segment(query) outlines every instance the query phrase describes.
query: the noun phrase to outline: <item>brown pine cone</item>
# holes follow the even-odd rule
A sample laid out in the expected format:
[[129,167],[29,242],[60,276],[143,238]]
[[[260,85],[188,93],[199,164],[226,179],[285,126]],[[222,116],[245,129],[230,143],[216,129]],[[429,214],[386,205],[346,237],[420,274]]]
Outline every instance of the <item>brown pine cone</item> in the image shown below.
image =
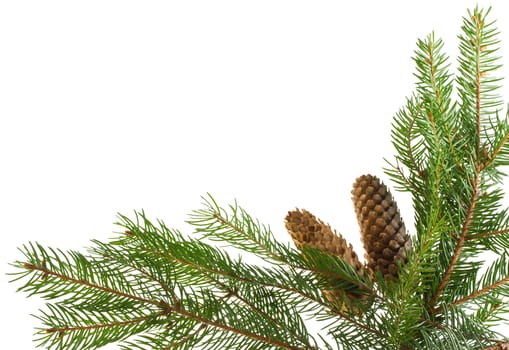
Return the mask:
[[[363,265],[359,262],[357,254],[354,251],[352,245],[348,243],[341,235],[333,231],[330,226],[318,219],[313,214],[303,209],[302,211],[298,210],[289,212],[285,220],[285,225],[295,244],[299,248],[306,246],[313,247],[340,257],[353,266],[361,275],[365,274]],[[345,299],[351,301],[354,299],[363,300],[367,299],[367,295],[354,295],[343,290],[327,290],[323,293],[331,303],[343,304],[338,308],[343,312],[349,309],[344,303]],[[358,313],[358,309],[354,309],[354,312]]]
[[305,245],[319,249],[342,258],[356,268],[360,273],[362,270],[362,266],[358,259],[358,255],[354,252],[351,244],[347,244],[346,240],[339,234],[333,231],[330,226],[324,223],[308,211],[304,209],[301,211],[297,210],[289,212],[286,218],[286,227],[297,247],[300,248]]
[[385,277],[390,276],[397,276],[397,265],[398,261],[406,261],[406,252],[410,247],[411,243],[410,238],[406,231],[405,225],[401,219],[397,206],[386,186],[376,177],[370,175],[363,175],[355,180],[352,192],[355,210],[360,227],[362,240],[366,253],[366,258],[369,272],[380,271]]

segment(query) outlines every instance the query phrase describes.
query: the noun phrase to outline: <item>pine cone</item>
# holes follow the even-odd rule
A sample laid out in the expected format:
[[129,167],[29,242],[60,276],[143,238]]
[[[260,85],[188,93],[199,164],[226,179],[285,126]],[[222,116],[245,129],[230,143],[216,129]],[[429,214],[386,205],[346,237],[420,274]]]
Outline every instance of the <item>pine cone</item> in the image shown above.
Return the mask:
[[[309,212],[305,210],[295,210],[288,213],[285,224],[295,244],[299,248],[306,246],[313,247],[340,257],[351,265],[362,275],[365,273],[363,265],[359,262],[357,254],[355,253],[351,244],[347,244],[347,241],[339,234],[332,230],[330,226],[324,223]],[[343,304],[338,309],[344,312],[348,310],[353,310],[356,314],[360,313],[358,308],[348,308],[344,303],[345,299],[350,301],[355,300],[366,300],[367,296],[361,293],[357,294],[348,293],[343,290],[325,290],[324,294],[328,300],[334,303]]]
[[342,258],[356,268],[360,273],[362,270],[362,266],[358,259],[358,255],[354,252],[351,244],[347,244],[346,240],[339,234],[333,231],[330,226],[324,223],[308,211],[304,209],[301,211],[297,210],[289,212],[286,218],[286,227],[297,247],[300,248],[305,245],[319,249]]
[[364,247],[367,253],[366,258],[369,272],[380,271],[385,277],[390,276],[397,276],[397,265],[398,261],[406,261],[406,252],[410,247],[411,243],[410,238],[406,231],[405,225],[401,219],[397,206],[386,186],[376,177],[371,175],[363,175],[355,180],[352,192],[355,210],[361,231],[361,236]]

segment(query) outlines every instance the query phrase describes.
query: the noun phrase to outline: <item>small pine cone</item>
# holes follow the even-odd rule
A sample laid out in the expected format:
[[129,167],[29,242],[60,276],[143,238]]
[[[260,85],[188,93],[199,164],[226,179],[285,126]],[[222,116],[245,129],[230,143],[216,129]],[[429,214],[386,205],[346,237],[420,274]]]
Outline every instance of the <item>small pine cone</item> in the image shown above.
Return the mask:
[[370,175],[363,175],[355,180],[352,192],[355,210],[360,227],[362,242],[367,253],[366,258],[369,272],[379,271],[385,276],[397,276],[397,265],[398,261],[406,261],[406,252],[410,247],[411,241],[403,222],[396,204],[387,188],[377,177]]
[[[328,253],[338,256],[350,264],[363,276],[365,272],[365,268],[359,261],[357,254],[355,253],[351,244],[347,244],[347,241],[339,234],[332,230],[330,226],[324,223],[309,212],[305,210],[296,210],[289,212],[285,220],[285,225],[295,244],[299,249],[305,246],[316,248]],[[351,308],[344,303],[347,301],[351,304],[362,300],[365,304],[368,297],[364,294],[354,294],[348,293],[343,290],[326,290],[322,292],[331,303],[336,304],[337,309],[342,312],[348,312],[352,311],[357,314],[361,313],[360,309],[356,307]]]
[[304,209],[301,211],[297,210],[289,212],[286,218],[286,227],[297,247],[300,248],[305,245],[319,249],[342,258],[356,268],[360,272],[362,272],[362,266],[358,259],[357,254],[353,251],[353,247],[339,234],[333,231],[330,226],[324,223],[308,211]]

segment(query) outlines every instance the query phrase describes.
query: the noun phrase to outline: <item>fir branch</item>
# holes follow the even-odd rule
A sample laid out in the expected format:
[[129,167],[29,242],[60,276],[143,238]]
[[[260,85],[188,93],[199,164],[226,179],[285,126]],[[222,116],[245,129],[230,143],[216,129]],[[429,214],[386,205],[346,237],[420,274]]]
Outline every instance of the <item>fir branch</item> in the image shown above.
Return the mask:
[[[168,259],[189,267],[195,271],[199,271],[200,275],[217,284],[217,276],[224,278],[280,290],[292,293],[293,297],[298,296],[303,297],[302,301],[311,306],[310,311],[318,305],[330,309],[330,303],[315,294],[317,290],[327,289],[326,285],[317,284],[316,276],[327,276],[335,280],[343,281],[347,283],[343,288],[351,288],[352,283],[368,293],[373,293],[373,289],[369,285],[369,279],[358,275],[357,271],[341,259],[312,248],[307,248],[305,258],[294,258],[296,264],[288,266],[276,266],[269,269],[246,265],[238,261],[233,263],[227,254],[220,254],[217,249],[190,238],[171,238],[172,230],[168,229],[162,222],[158,228],[152,225],[143,213],[137,213],[137,221],[141,221],[152,232],[157,233],[161,236],[168,236],[166,240],[169,244],[159,241],[152,250],[148,248],[151,244],[147,241],[140,245],[146,253]],[[342,313],[337,313],[349,322],[370,332],[377,334],[375,330],[366,327],[355,320]],[[140,232],[131,235],[127,238],[144,240],[154,235]],[[127,230],[136,230],[129,219],[122,217],[125,222],[119,224]],[[382,297],[373,294],[377,299]],[[196,257],[190,261],[191,256]]]
[[[230,261],[227,254],[207,253],[218,250],[191,238],[169,237],[174,233],[161,222],[158,228],[151,224],[143,213],[137,213],[136,222],[143,222],[149,233],[140,232],[127,236],[129,240],[138,238],[142,240],[157,233],[161,236],[169,236],[165,239],[169,244],[158,241],[153,250],[149,250],[150,242],[139,244],[146,253],[160,256],[190,267],[194,270],[199,271],[201,276],[217,283],[216,275],[225,278],[284,291],[292,293],[293,297],[301,296],[311,308],[305,308],[310,311],[318,305],[327,310],[331,307],[329,302],[315,294],[317,290],[326,289],[327,287],[323,285],[317,289],[316,276],[327,276],[336,280],[343,280],[349,284],[353,283],[366,292],[373,293],[373,289],[367,283],[369,279],[359,276],[356,270],[339,258],[311,248],[307,249],[306,259],[295,255],[293,266],[278,266],[268,269],[246,265],[238,261],[234,263]],[[348,322],[371,333],[380,335],[377,331],[366,326],[343,313],[334,311]],[[128,218],[122,217],[123,221],[120,225],[129,231],[135,231],[136,228]],[[201,258],[190,260],[186,257],[192,256]],[[288,272],[292,273],[288,278]],[[199,247],[206,249],[202,251]],[[357,275],[355,279],[350,278]],[[222,269],[228,267],[226,271]],[[375,297],[380,298],[375,293]]]
[[133,300],[150,304],[157,305],[157,303],[151,300],[140,297],[135,295],[129,294],[110,288],[95,284],[85,280],[74,278],[58,272],[52,271],[46,267],[45,261],[41,261],[40,264],[36,265],[29,263],[23,263],[22,266],[26,269],[32,271],[38,271],[42,273],[41,277],[40,277],[42,281],[46,280],[49,277],[54,277],[60,280],[71,284],[80,285],[115,295]]
[[[35,242],[21,248],[24,259],[13,264],[16,269],[13,280],[23,282],[19,290],[32,295],[37,294],[50,302],[38,317],[43,326],[36,335],[38,344],[49,349],[81,350],[94,349],[115,341],[122,350],[182,349],[262,349],[329,350],[388,349],[499,350],[509,348],[508,339],[493,330],[493,326],[506,322],[509,303],[509,208],[503,208],[504,191],[500,188],[505,175],[499,167],[509,165],[509,111],[505,118],[499,118],[501,101],[497,94],[500,79],[494,74],[499,67],[497,30],[487,18],[489,12],[476,8],[464,19],[460,38],[459,73],[454,80],[441,41],[433,33],[418,42],[414,57],[416,68],[416,90],[394,117],[391,136],[397,155],[385,170],[400,189],[412,193],[415,222],[411,248],[393,267],[399,272],[390,278],[376,271],[369,274],[357,259],[333,247],[348,247],[346,240],[334,245],[333,229],[308,229],[309,224],[295,223],[303,230],[289,229],[296,242],[309,242],[305,235],[312,231],[319,245],[298,245],[300,251],[278,241],[269,226],[263,225],[235,202],[225,209],[209,194],[203,198],[203,207],[192,212],[187,222],[195,229],[191,235],[185,235],[160,221],[152,222],[143,212],[136,212],[133,219],[119,214],[120,235],[109,242],[94,241],[86,254],[43,247]],[[378,254],[381,265],[401,245],[390,232],[402,222],[397,214],[369,253]],[[231,247],[263,260],[262,266],[244,261],[242,254],[234,259]],[[360,224],[364,232],[377,225],[377,211]],[[306,322],[309,318],[327,324],[314,334],[308,330]],[[484,251],[498,258],[490,265],[481,260]],[[452,101],[454,81],[458,89],[458,102]],[[375,202],[363,201],[369,210]],[[388,221],[393,213],[386,209]],[[382,200],[379,205],[391,206]],[[226,249],[211,244],[226,245]]]
[[[93,320],[94,324],[85,325],[67,326],[69,325],[59,326],[55,326],[44,329],[44,333],[50,334],[54,333],[57,335],[56,339],[61,340],[66,334],[79,332],[80,333],[91,331],[95,331],[103,329],[106,329],[107,333],[107,340],[104,344],[111,342],[112,337],[110,332],[112,328],[128,328],[125,326],[131,326],[135,325],[139,328],[141,327],[145,328],[145,324],[154,319],[164,314],[160,313],[154,315],[141,317],[137,317],[121,321],[112,321],[105,323],[99,323]],[[41,320],[48,319],[53,319],[57,317],[62,317],[62,309],[57,312],[55,312],[50,316],[46,313]],[[56,310],[56,306],[49,306],[50,309]],[[97,346],[97,340],[89,342],[96,344],[93,346]],[[125,335],[129,335],[131,331],[130,329],[129,332],[125,332]],[[86,347],[88,346],[81,343],[80,346]],[[117,339],[122,338],[117,336]]]
[[207,328],[207,324],[200,324],[200,326],[193,332],[189,332],[189,334],[181,339],[172,343],[167,346],[164,347],[163,350],[168,350],[177,348],[182,346],[189,342],[191,340],[199,335],[199,333]]
[[[432,32],[425,40],[418,40],[417,44],[418,48],[415,52],[416,55],[414,59],[417,67],[417,73],[413,74],[418,78],[417,85],[417,89],[419,96],[427,105],[428,112],[432,112],[436,108],[439,115],[444,114],[449,112],[450,104],[450,96],[452,91],[452,87],[450,83],[451,79],[451,75],[447,70],[449,66],[448,62],[448,57],[442,53],[444,42],[440,39],[436,40]],[[431,113],[431,119],[435,119]]]
[[[295,285],[296,279],[290,278],[284,268],[269,269],[247,265],[238,260],[234,262],[226,253],[204,243],[190,238],[176,240],[170,236],[173,232],[161,223],[160,229],[154,228],[156,234],[169,236],[162,242],[157,242],[152,248],[145,239],[153,234],[143,234],[131,236],[142,241],[140,249],[146,253],[163,259],[173,261],[182,266],[188,267],[193,273],[197,272],[201,280],[205,279],[206,283],[210,281],[217,281],[217,276],[229,279],[250,283],[261,284],[267,287],[274,287],[292,291],[291,286]],[[311,275],[301,275],[304,279],[302,285],[305,286],[312,283]],[[316,297],[311,294],[304,293],[302,294],[317,302]],[[192,280],[192,284],[196,284],[197,280]],[[148,218],[144,217],[143,220],[148,222]],[[137,214],[143,217],[143,212]],[[130,225],[125,228],[132,228]],[[281,282],[277,281],[281,278]]]
[[475,116],[476,140],[475,146],[479,150],[481,143],[481,134],[483,121],[491,115],[496,113],[501,103],[499,96],[492,93],[501,86],[495,84],[501,79],[499,78],[490,76],[490,73],[500,68],[501,64],[496,64],[498,58],[493,56],[498,50],[499,41],[497,38],[498,33],[493,26],[494,22],[486,23],[487,17],[491,9],[489,8],[485,13],[476,7],[472,12],[468,10],[468,17],[463,19],[463,33],[460,37],[460,46],[459,69],[460,74],[457,79],[459,87],[459,93],[462,99],[462,108],[465,114]]
[[497,230],[489,232],[476,234],[472,236],[466,238],[466,241],[474,240],[478,240],[484,238],[486,238],[494,236],[501,235],[509,233],[509,228],[507,228],[505,229]]
[[[292,316],[291,322],[287,322],[291,320],[285,320],[279,319],[270,314],[268,310],[264,310],[244,296],[240,294],[238,288],[232,289],[223,284],[223,288],[228,289],[228,295],[234,296],[236,298],[244,304],[263,317],[269,320],[282,329],[286,329],[293,338],[300,339],[303,344],[305,344],[306,348],[313,349],[317,348],[308,341],[309,334],[305,334],[305,338],[300,334],[305,327],[304,326],[300,317],[294,317],[300,314],[294,310],[288,310],[289,312],[293,311],[293,313],[286,313],[289,318]],[[254,299],[262,299],[268,302],[276,302],[271,300],[265,295],[257,296]],[[258,292],[252,288],[247,287],[245,292],[249,293]],[[294,327],[300,328],[298,333]],[[284,302],[284,299],[279,301]]]
[[[478,189],[479,185],[480,167],[478,166],[476,170],[475,177],[473,181],[473,188],[471,201],[463,227],[453,255],[450,262],[448,267],[443,276],[435,293],[430,300],[430,307],[434,309],[434,306],[437,302],[442,292],[446,286],[457,263],[460,257],[470,226],[474,213],[477,201]],[[433,311],[437,312],[437,308]]]
[[196,228],[196,232],[202,234],[204,238],[208,238],[213,241],[226,242],[233,247],[241,249],[246,252],[250,252],[262,258],[266,261],[277,263],[288,263],[290,258],[296,254],[289,247],[282,244],[276,240],[269,227],[260,224],[259,221],[253,218],[241,207],[236,202],[232,205],[229,205],[230,213],[220,207],[209,193],[207,198],[202,197],[205,208],[193,211],[189,217],[191,217],[187,222]]
[[[187,318],[193,319],[201,324],[224,330],[242,336],[250,338],[259,342],[279,347],[284,349],[295,350],[304,350],[310,348],[304,347],[293,346],[281,341],[268,336],[259,335],[259,334],[245,330],[242,330],[237,327],[231,326],[218,321],[211,320],[200,315],[183,309],[179,307],[175,307],[168,305],[166,305],[167,310],[174,312],[178,314]],[[242,316],[246,316],[245,312]]]
[[453,304],[456,305],[460,305],[466,302],[476,298],[494,290],[495,289],[505,285],[509,283],[509,275],[504,278],[500,280],[493,284],[484,287],[480,290],[454,302]]
[[[423,104],[417,101],[417,97],[414,96],[407,99],[406,106],[398,112],[393,122],[391,135],[393,140],[392,142],[395,148],[398,152],[397,160],[421,177],[425,176],[425,170],[423,167],[425,160],[425,154],[424,141],[422,137],[416,129],[417,118],[421,116],[423,112]],[[408,191],[419,190],[409,180],[407,182],[409,186],[404,186]]]
[[[496,162],[498,165],[505,166],[509,165],[509,105],[508,108],[508,114],[504,120],[498,120],[498,125],[492,125],[491,128],[494,132],[493,138],[493,142],[490,142],[490,146],[491,152],[485,156],[486,158],[483,164],[483,168],[486,168]],[[489,143],[490,139],[486,136],[486,138]]]

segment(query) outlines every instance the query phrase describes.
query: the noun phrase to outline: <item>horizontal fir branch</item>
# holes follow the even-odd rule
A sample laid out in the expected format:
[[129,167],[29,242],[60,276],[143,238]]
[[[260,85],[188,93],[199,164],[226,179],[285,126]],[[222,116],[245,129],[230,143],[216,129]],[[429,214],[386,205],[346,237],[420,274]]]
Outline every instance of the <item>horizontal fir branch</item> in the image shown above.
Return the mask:
[[261,257],[264,261],[279,264],[285,264],[291,262],[296,252],[287,245],[284,245],[275,239],[273,234],[268,226],[261,225],[258,220],[252,217],[241,207],[236,202],[232,205],[228,205],[229,212],[221,208],[209,193],[206,198],[202,196],[204,208],[192,212],[187,222],[193,226],[198,234],[213,241],[225,242],[234,247]]

